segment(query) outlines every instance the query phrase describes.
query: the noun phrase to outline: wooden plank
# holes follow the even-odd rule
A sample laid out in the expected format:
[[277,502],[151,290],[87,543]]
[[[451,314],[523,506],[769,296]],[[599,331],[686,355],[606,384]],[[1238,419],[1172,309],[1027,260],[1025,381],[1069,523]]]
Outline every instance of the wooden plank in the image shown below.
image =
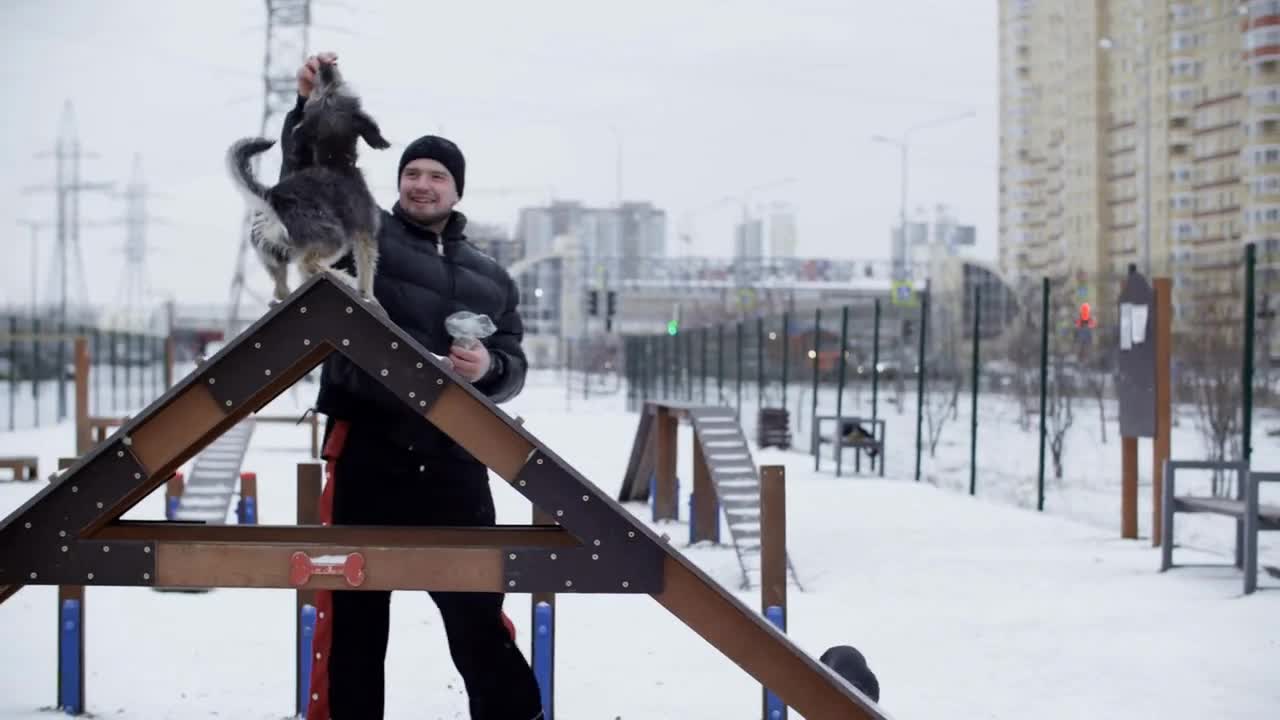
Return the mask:
[[[80,607],[80,621],[77,628],[78,642],[78,665],[80,677],[78,685],[78,707],[85,708],[87,673],[85,665],[85,628],[87,619],[84,586],[70,585],[59,585],[56,611],[57,643],[58,650],[57,657],[57,699],[55,706],[61,704],[63,674],[60,669],[64,666],[62,658],[64,652],[62,626],[62,607],[67,600],[78,600]],[[77,458],[63,457],[58,459],[58,470],[66,470],[76,463]]]
[[[321,525],[317,514],[320,481],[299,477],[298,511],[299,521],[308,524],[293,526],[269,525],[238,526],[139,521],[121,521],[105,526],[88,537],[99,540],[150,540],[166,542],[206,543],[299,543],[401,547],[546,548],[578,547],[580,543],[569,533],[558,526],[428,527]],[[299,473],[306,467],[312,463],[301,463]]]
[[887,720],[888,716],[874,703],[794,645],[784,634],[723,589],[690,562],[668,549],[664,569],[665,590],[653,597],[662,605],[760,683],[771,689],[790,707],[809,720]]
[[305,544],[271,545],[248,543],[193,543],[163,542],[156,545],[156,586],[175,588],[241,587],[266,588],[296,588],[290,579],[291,558],[295,552],[305,552],[309,557],[340,556],[359,552],[364,558],[365,581],[358,587],[351,587],[342,576],[315,575],[302,587],[311,590],[425,590],[471,592],[499,592],[504,590],[504,551],[497,549],[458,547],[445,548],[379,547]]
[[479,461],[505,480],[512,482],[534,449],[534,444],[482,402],[457,385],[447,385],[425,414],[426,419],[447,434]]
[[1161,546],[1163,519],[1162,515],[1163,473],[1165,461],[1169,459],[1171,448],[1171,374],[1172,306],[1171,299],[1172,283],[1169,277],[1154,278],[1154,317],[1156,421],[1155,432],[1152,444],[1153,454],[1152,498],[1152,547]]
[[719,517],[717,506],[717,494],[706,459],[706,451],[703,446],[703,437],[695,431],[693,447],[693,486],[694,506],[692,511],[695,534],[692,541],[716,540]]
[[164,406],[142,419],[130,432],[131,449],[140,462],[153,474],[171,466],[175,468],[199,450],[201,446],[232,425],[227,415],[204,384],[191,384]]
[[1122,437],[1122,460],[1121,517],[1122,539],[1134,539],[1138,538],[1137,511],[1138,482],[1137,475],[1138,451],[1138,442],[1136,437]]
[[[787,618],[785,477],[785,466],[771,465],[760,467],[761,490],[760,498],[761,551],[760,556],[761,578],[761,613],[767,617],[769,607],[779,607],[782,611],[782,632],[786,632]],[[768,717],[768,687],[762,687],[762,717]]]
[[87,338],[77,337],[74,344],[75,385],[74,390],[75,418],[75,448],[78,455],[86,454],[93,445],[93,433],[87,422],[89,415],[89,391],[91,370]]
[[654,501],[655,505],[654,520],[678,518],[678,501],[676,484],[677,462],[678,419],[666,406],[659,406],[656,414],[654,427],[656,448]]

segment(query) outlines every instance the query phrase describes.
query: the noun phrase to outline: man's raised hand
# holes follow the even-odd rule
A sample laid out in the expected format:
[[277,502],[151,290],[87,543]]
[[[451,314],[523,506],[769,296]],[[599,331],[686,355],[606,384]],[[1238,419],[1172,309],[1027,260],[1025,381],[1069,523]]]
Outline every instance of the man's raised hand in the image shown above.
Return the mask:
[[316,75],[321,61],[336,63],[338,57],[336,53],[327,51],[309,57],[302,67],[297,71],[297,90],[299,95],[305,98],[309,96],[314,88]]

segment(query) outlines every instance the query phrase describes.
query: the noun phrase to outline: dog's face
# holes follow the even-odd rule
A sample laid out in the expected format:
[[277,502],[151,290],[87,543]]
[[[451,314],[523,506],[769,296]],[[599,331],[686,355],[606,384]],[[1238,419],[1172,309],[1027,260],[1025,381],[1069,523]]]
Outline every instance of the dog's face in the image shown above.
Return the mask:
[[314,148],[318,155],[329,157],[348,157],[354,161],[357,139],[362,137],[372,148],[385,149],[391,145],[382,135],[375,121],[362,109],[360,99],[346,82],[335,64],[321,62],[316,77],[316,85],[303,107],[303,119],[293,130]]

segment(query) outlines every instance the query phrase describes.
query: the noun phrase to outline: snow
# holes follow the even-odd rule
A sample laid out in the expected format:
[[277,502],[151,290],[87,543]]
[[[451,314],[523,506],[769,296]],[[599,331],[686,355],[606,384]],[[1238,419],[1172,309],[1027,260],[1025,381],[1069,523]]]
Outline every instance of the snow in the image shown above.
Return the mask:
[[[1229,567],[1187,567],[1159,573],[1159,552],[1149,541],[1119,539],[1119,442],[1091,443],[1085,411],[1069,439],[1066,478],[1051,483],[1047,513],[1034,512],[1034,432],[1029,442],[994,399],[980,410],[979,495],[968,497],[968,402],[943,436],[937,459],[925,458],[928,482],[914,483],[914,401],[907,395],[907,413],[882,408],[891,431],[887,477],[851,476],[851,454],[839,479],[827,457],[820,472],[803,452],[752,449],[756,463],[787,466],[788,553],[804,589],[789,588],[789,635],[814,658],[831,645],[853,644],[866,655],[881,684],[883,705],[896,718],[1274,718],[1280,715],[1280,591],[1280,581],[1263,573],[1258,593],[1245,597],[1239,572]],[[86,597],[87,701],[94,714],[134,720],[211,717],[275,720],[291,715],[294,702],[294,592],[287,590],[219,589],[205,594],[161,593],[146,589],[93,587]],[[557,718],[759,718],[760,685],[649,598],[568,594],[557,597]],[[618,396],[569,397],[554,374],[539,374],[506,410],[607,493],[614,494],[622,479],[637,421]],[[439,616],[426,593],[400,591],[393,600],[387,688],[387,718],[466,718],[465,692],[449,658]],[[56,688],[56,589],[29,586],[0,607],[0,718],[47,719]],[[295,463],[308,460],[309,427],[258,425],[243,469],[257,472],[260,523],[294,522]],[[759,607],[759,591],[737,591],[740,570],[731,547],[687,544],[687,525],[661,522],[654,529],[750,607]],[[1178,517],[1179,562],[1230,564],[1231,520]],[[66,424],[0,433],[0,454],[38,454],[44,476],[73,448],[72,428]],[[496,477],[492,484],[500,523],[527,523],[530,504]],[[530,621],[529,595],[510,595],[505,606],[528,653]],[[680,427],[681,519],[687,519],[692,431]],[[39,489],[36,483],[0,483],[0,514],[13,510]],[[294,412],[312,400],[314,385],[278,397],[266,413]],[[1174,429],[1174,457],[1201,457],[1193,429]],[[134,508],[126,517],[161,519],[164,509],[162,488]],[[1269,468],[1280,468],[1274,445],[1260,433],[1254,444]],[[1263,563],[1278,564],[1275,540],[1264,533]],[[627,508],[648,523],[649,507],[636,502]],[[756,405],[746,401],[747,438]],[[1140,513],[1145,536],[1150,518],[1149,504]],[[796,447],[808,447],[803,431],[797,431]]]

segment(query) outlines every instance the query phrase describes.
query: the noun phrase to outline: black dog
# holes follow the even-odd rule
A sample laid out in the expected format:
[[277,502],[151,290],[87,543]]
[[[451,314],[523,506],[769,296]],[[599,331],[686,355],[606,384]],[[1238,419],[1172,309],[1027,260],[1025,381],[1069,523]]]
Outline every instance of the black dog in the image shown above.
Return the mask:
[[[301,159],[307,166],[295,171],[272,188],[265,187],[253,177],[250,158],[271,148],[276,142],[265,138],[247,138],[234,143],[226,154],[232,179],[256,212],[251,233],[251,244],[275,282],[274,295],[276,302],[288,296],[287,270],[296,261],[305,278],[325,271],[357,288],[364,300],[375,304],[373,288],[378,256],[377,237],[381,213],[360,170],[356,167],[358,138],[363,138],[374,149],[390,148],[373,119],[363,111],[360,100],[332,63],[320,62],[315,89],[306,101],[301,122],[291,130],[300,142],[311,149],[311,157]],[[354,249],[356,279],[343,272],[331,270],[330,266]]]
[[863,655],[856,649],[847,645],[831,647],[821,655],[820,662],[828,666],[837,674],[859,690],[874,702],[879,702],[880,694],[880,689],[877,677],[869,668]]

